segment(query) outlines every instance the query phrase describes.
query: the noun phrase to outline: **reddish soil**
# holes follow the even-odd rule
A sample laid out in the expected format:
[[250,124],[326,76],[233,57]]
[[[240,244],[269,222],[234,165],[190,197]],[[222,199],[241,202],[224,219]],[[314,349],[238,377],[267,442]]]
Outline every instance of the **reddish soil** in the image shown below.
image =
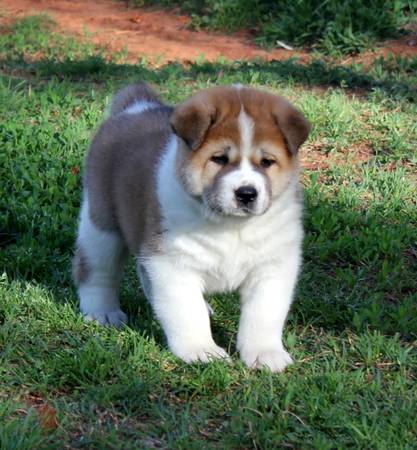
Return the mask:
[[[138,8],[128,8],[125,3],[109,0],[1,0],[1,9],[6,11],[8,18],[16,18],[36,13],[46,12],[55,20],[62,29],[85,38],[86,31],[91,33],[88,39],[111,52],[127,49],[129,62],[136,62],[141,56],[160,64],[170,61],[194,61],[202,55],[210,62],[222,56],[229,60],[241,60],[257,58],[268,60],[279,60],[297,56],[303,61],[309,60],[309,53],[305,51],[291,51],[283,49],[276,49],[269,51],[256,47],[251,41],[250,33],[242,32],[228,35],[204,31],[196,32],[189,29],[190,17],[162,10]],[[417,55],[417,35],[385,42],[384,47],[355,57],[348,57],[341,63],[362,62],[367,64],[377,57],[386,56],[390,53],[394,55],[411,56]]]
[[332,164],[341,165],[349,164],[354,166],[363,164],[369,161],[374,155],[372,147],[364,142],[358,145],[353,145],[346,149],[335,152],[325,153],[322,149],[323,145],[319,143],[308,143],[301,148],[301,158],[303,167],[312,170],[327,170]]
[[[16,18],[36,13],[46,12],[55,20],[62,29],[85,38],[86,31],[91,34],[88,39],[111,52],[127,49],[129,62],[136,62],[141,56],[160,64],[175,60],[184,62],[197,60],[202,54],[210,62],[222,56],[228,60],[241,60],[257,58],[268,60],[280,60],[295,56],[306,62],[309,58],[309,53],[305,51],[291,51],[283,49],[276,49],[269,51],[256,47],[251,41],[250,33],[242,32],[228,35],[204,31],[196,32],[189,29],[190,17],[162,10],[138,8],[128,8],[125,3],[107,0],[1,0],[1,7],[9,17]],[[355,57],[349,57],[341,63],[362,62],[369,65],[376,57],[389,55],[417,56],[417,35],[385,42],[384,47]]]
[[[269,51],[258,48],[252,43],[250,34],[243,32],[228,35],[210,32],[196,32],[189,29],[190,19],[186,16],[160,10],[139,8],[132,9],[127,7],[125,3],[105,0],[1,0],[1,7],[9,17],[15,18],[36,13],[47,12],[63,30],[85,37],[86,30],[93,35],[88,38],[98,45],[105,48],[110,52],[128,49],[128,61],[136,62],[141,56],[159,64],[170,61],[194,61],[202,55],[211,62],[221,56],[229,60],[240,60],[258,58],[269,60],[279,60],[298,55],[303,62],[309,59],[309,52],[280,49]],[[383,48],[352,58],[348,58],[342,63],[358,62],[369,63],[378,56],[386,56],[390,53],[405,56],[417,55],[417,36],[385,42]]]
[[203,54],[206,60],[212,61],[221,56],[229,60],[238,60],[258,58],[269,60],[286,58],[297,55],[307,59],[307,52],[293,52],[283,49],[268,51],[258,48],[250,42],[250,36],[246,33],[227,35],[210,32],[196,32],[189,29],[190,19],[186,16],[160,10],[150,9],[127,8],[124,3],[105,0],[1,0],[1,6],[14,18],[41,12],[47,12],[63,30],[85,37],[85,31],[92,33],[91,40],[100,46],[107,48],[110,52],[128,49],[128,60],[135,62],[143,56],[152,61],[165,62],[174,60],[183,61],[193,61]]
[[403,36],[401,38],[393,40],[389,40],[382,42],[383,46],[379,47],[372,51],[367,51],[362,54],[355,56],[351,56],[345,59],[341,62],[342,64],[361,63],[367,66],[371,64],[373,60],[379,57],[388,57],[389,55],[405,57],[412,57],[417,56],[417,33]]

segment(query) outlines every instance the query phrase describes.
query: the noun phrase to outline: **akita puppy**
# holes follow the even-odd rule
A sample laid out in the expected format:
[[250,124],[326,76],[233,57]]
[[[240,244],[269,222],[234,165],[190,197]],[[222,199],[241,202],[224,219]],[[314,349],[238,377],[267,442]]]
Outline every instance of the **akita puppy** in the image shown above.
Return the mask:
[[120,90],[113,100],[110,117],[103,123],[93,140],[86,161],[83,198],[74,265],[74,275],[78,290],[81,311],[87,319],[118,326],[126,322],[126,316],[120,309],[118,294],[125,260],[129,253],[136,257],[138,273],[144,290],[165,332],[169,347],[175,355],[188,362],[228,357],[227,352],[215,343],[211,334],[209,312],[203,294],[239,290],[242,309],[236,345],[242,359],[249,367],[267,367],[274,371],[282,371],[292,360],[282,344],[283,327],[292,300],[300,265],[303,232],[301,220],[302,198],[299,183],[298,149],[308,136],[310,125],[301,113],[284,99],[270,93],[243,86],[218,87],[199,92],[175,108],[163,104],[157,95],[143,83]]

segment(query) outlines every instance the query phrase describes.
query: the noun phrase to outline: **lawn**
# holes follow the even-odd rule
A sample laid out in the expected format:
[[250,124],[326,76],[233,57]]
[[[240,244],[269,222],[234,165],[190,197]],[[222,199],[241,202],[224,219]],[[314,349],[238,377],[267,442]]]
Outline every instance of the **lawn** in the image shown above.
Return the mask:
[[[65,448],[122,449],[159,448],[192,449],[352,448],[417,449],[417,176],[417,58],[378,59],[368,67],[340,65],[330,60],[260,62],[200,62],[183,66],[174,62],[158,68],[142,62],[135,65],[123,63],[123,54],[109,56],[93,45],[61,34],[47,17],[33,16],[2,29],[0,39],[0,449],[60,449]],[[285,334],[285,343],[297,362],[282,374],[249,370],[239,362],[235,348],[239,308],[237,295],[220,295],[209,298],[215,312],[212,323],[215,340],[233,354],[232,365],[217,361],[206,365],[186,365],[168,352],[161,330],[145,300],[131,263],[122,288],[122,306],[131,319],[123,331],[84,322],[77,310],[77,300],[70,269],[80,199],[83,156],[116,88],[135,80],[146,80],[155,86],[166,101],[176,103],[205,86],[241,82],[278,92],[294,101],[315,126],[304,150],[305,221],[304,264]]]

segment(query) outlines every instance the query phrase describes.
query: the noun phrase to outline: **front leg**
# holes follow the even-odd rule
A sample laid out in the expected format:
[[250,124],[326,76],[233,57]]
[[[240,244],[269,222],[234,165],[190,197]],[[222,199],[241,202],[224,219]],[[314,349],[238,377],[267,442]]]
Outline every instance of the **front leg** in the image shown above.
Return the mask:
[[242,306],[237,343],[241,358],[247,366],[255,368],[267,367],[274,372],[278,372],[284,370],[286,366],[292,363],[292,359],[282,345],[282,333],[285,322],[292,300],[301,259],[298,252],[294,251],[286,255],[284,260],[259,267],[252,273],[241,289],[241,302]]
[[227,353],[213,341],[210,327],[209,312],[203,297],[203,283],[197,273],[178,264],[173,258],[161,256],[154,256],[140,262],[142,280],[146,271],[147,287],[148,295],[156,315],[162,326],[166,336],[170,350],[177,356],[187,362],[207,362],[212,359],[219,358],[228,358]]

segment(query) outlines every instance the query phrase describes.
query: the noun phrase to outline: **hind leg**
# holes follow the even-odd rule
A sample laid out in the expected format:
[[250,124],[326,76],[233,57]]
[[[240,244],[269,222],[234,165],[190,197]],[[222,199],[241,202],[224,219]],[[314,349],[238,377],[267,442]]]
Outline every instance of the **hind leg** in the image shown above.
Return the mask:
[[119,288],[122,278],[123,268],[127,253],[125,246],[121,237],[117,232],[102,231],[90,220],[87,196],[85,196],[82,207],[77,242],[77,247],[73,262],[74,279],[77,285],[80,302],[80,309],[86,320],[95,320],[102,324],[120,326],[127,322],[127,315],[120,309],[119,298]]

